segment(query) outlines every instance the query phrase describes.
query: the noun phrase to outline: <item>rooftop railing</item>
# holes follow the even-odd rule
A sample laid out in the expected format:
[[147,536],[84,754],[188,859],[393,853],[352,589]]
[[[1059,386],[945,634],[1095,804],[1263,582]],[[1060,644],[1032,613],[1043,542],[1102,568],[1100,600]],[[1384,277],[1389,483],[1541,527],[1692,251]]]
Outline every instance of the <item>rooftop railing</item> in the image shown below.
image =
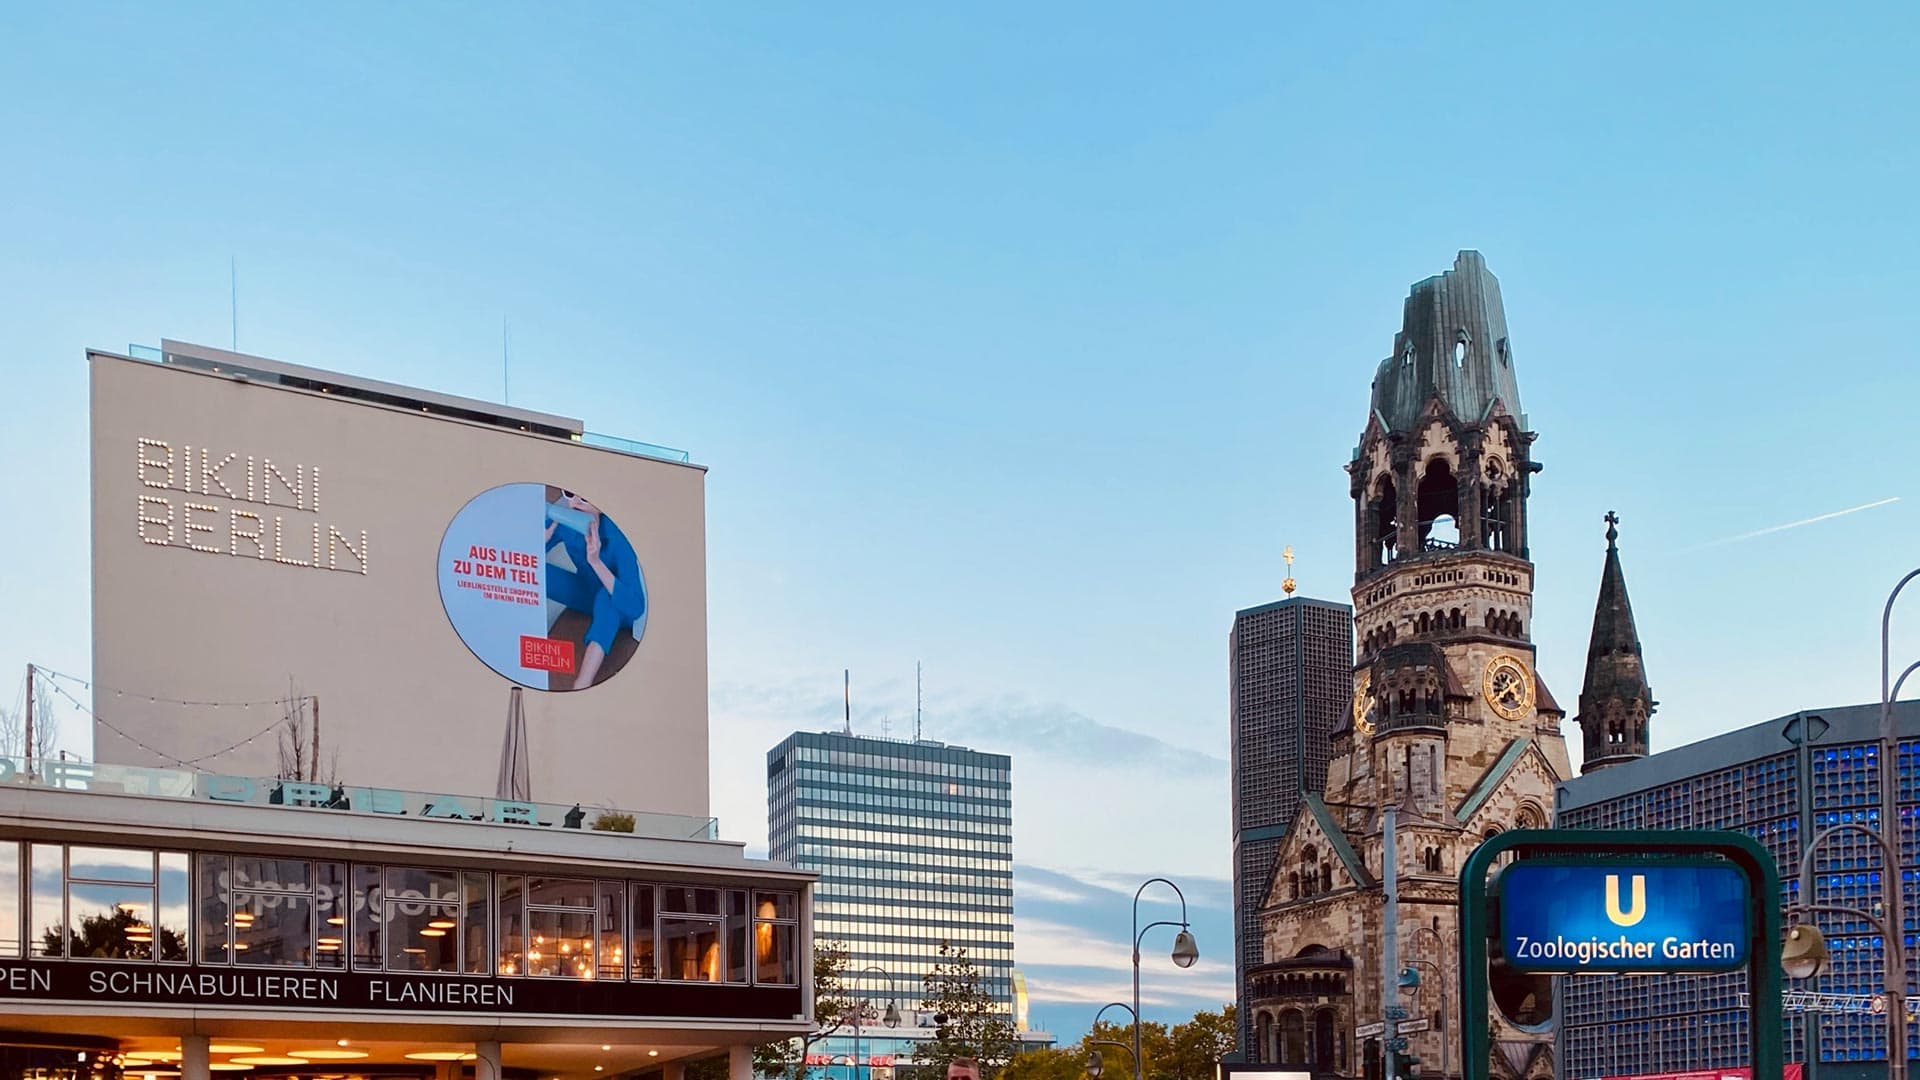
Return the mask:
[[718,840],[718,819],[551,803],[420,792],[387,788],[269,778],[254,778],[68,760],[0,757],[0,785],[119,795],[280,807],[290,810],[453,821],[512,828],[558,828],[671,840]]

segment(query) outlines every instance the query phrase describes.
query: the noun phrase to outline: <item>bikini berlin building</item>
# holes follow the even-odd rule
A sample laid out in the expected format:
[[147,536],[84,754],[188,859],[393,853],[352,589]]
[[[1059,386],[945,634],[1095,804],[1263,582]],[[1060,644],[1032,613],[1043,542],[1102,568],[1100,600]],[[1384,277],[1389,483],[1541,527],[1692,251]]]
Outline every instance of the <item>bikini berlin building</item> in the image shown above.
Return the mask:
[[751,1076],[751,1047],[809,1030],[813,874],[747,856],[709,817],[703,470],[677,451],[589,434],[578,421],[169,341],[161,348],[91,353],[94,667],[90,677],[38,673],[93,718],[97,761],[0,760],[0,1077],[206,1079],[218,1072],[338,1080],[682,1078],[689,1063],[720,1059],[734,1080]]

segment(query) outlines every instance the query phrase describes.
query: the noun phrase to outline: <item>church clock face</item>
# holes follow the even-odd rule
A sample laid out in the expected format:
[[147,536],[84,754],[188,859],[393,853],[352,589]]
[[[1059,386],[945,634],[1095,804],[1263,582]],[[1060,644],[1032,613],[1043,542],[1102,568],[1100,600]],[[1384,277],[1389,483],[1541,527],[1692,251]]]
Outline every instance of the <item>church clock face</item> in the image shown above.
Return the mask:
[[1372,720],[1371,669],[1361,671],[1352,702],[1353,726],[1355,733],[1362,737],[1370,737],[1374,731]]
[[1508,720],[1520,720],[1532,711],[1535,701],[1534,682],[1522,662],[1511,655],[1499,655],[1487,662],[1483,677],[1483,694],[1490,707],[1500,716]]

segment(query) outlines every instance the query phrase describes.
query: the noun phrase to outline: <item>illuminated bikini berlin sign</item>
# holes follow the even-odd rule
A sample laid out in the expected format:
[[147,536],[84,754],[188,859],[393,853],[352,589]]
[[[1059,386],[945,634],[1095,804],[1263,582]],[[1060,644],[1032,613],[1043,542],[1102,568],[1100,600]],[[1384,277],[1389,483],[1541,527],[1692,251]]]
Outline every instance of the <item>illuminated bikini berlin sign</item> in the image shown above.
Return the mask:
[[1620,860],[1597,863],[1517,861],[1502,870],[1499,877],[1501,939],[1507,964],[1520,971],[1563,974],[1642,972],[1722,972],[1742,968],[1748,963],[1750,885],[1742,869],[1729,863],[1678,863],[1660,860]]

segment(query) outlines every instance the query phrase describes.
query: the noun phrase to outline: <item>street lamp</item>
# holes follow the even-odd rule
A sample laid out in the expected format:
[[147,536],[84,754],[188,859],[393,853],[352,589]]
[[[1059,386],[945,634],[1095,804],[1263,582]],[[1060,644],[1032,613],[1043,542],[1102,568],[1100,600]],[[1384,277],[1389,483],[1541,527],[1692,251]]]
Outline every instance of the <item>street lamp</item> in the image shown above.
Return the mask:
[[[1416,938],[1422,934],[1432,934],[1438,959],[1431,961],[1409,959],[1408,963],[1432,968],[1434,975],[1434,982],[1438,988],[1440,1009],[1441,1043],[1441,1074],[1443,1078],[1450,1074],[1450,1048],[1452,1029],[1449,1025],[1447,988],[1442,965],[1447,954],[1446,939],[1436,925],[1416,926],[1411,935]],[[1447,935],[1453,938],[1457,947],[1459,929],[1455,927],[1449,930]]]
[[[872,973],[880,974],[887,982],[889,989],[889,998],[882,1021],[890,1028],[897,1028],[902,1020],[897,1005],[897,992],[892,975],[884,969],[877,966],[869,966],[853,973],[857,976]],[[858,1063],[864,1015],[867,1007],[866,1003],[856,1000],[852,1012],[854,1032],[853,1057],[849,1059],[854,1070],[849,1080],[858,1080]]]
[[[1199,955],[1197,944],[1191,932],[1184,895],[1175,884],[1165,878],[1154,878],[1144,882],[1136,892],[1133,902],[1132,973],[1133,1004],[1131,1010],[1133,1022],[1132,1042],[1133,1080],[1143,1080],[1140,1053],[1141,1034],[1139,1008],[1140,1004],[1140,945],[1146,932],[1158,926],[1176,926],[1180,928],[1175,938],[1171,958],[1175,965],[1183,969],[1192,967]],[[1174,891],[1180,902],[1182,910],[1181,919],[1176,922],[1164,920],[1153,922],[1142,928],[1138,922],[1138,909],[1141,895],[1147,887],[1156,883],[1165,884]]]
[[[1126,1004],[1115,1002],[1105,1006],[1097,1013],[1089,1032],[1087,1043],[1090,1047],[1106,1046],[1127,1052],[1135,1065],[1135,1076],[1139,1074],[1137,1051],[1127,1044],[1113,1040],[1093,1039],[1092,1035],[1098,1031],[1098,1026],[1106,1011],[1113,1008],[1122,1008],[1134,1016],[1134,1030],[1137,1038],[1138,1026],[1137,1014]],[[1104,1061],[1098,1049],[1090,1049],[1085,1065],[1087,1075],[1093,1080],[1099,1080],[1104,1069]]]
[[1883,970],[1888,1024],[1888,1080],[1907,1080],[1907,1019],[1904,996],[1907,973],[1907,960],[1904,946],[1903,869],[1895,847],[1887,843],[1888,836],[1898,839],[1899,818],[1898,795],[1898,744],[1894,727],[1892,706],[1906,677],[1920,667],[1920,661],[1910,664],[1889,687],[1889,630],[1892,607],[1905,586],[1920,574],[1920,568],[1908,572],[1892,590],[1883,609],[1881,632],[1881,705],[1879,743],[1881,790],[1881,843],[1888,855],[1882,881],[1883,906],[1893,933],[1884,937],[1887,955]]

